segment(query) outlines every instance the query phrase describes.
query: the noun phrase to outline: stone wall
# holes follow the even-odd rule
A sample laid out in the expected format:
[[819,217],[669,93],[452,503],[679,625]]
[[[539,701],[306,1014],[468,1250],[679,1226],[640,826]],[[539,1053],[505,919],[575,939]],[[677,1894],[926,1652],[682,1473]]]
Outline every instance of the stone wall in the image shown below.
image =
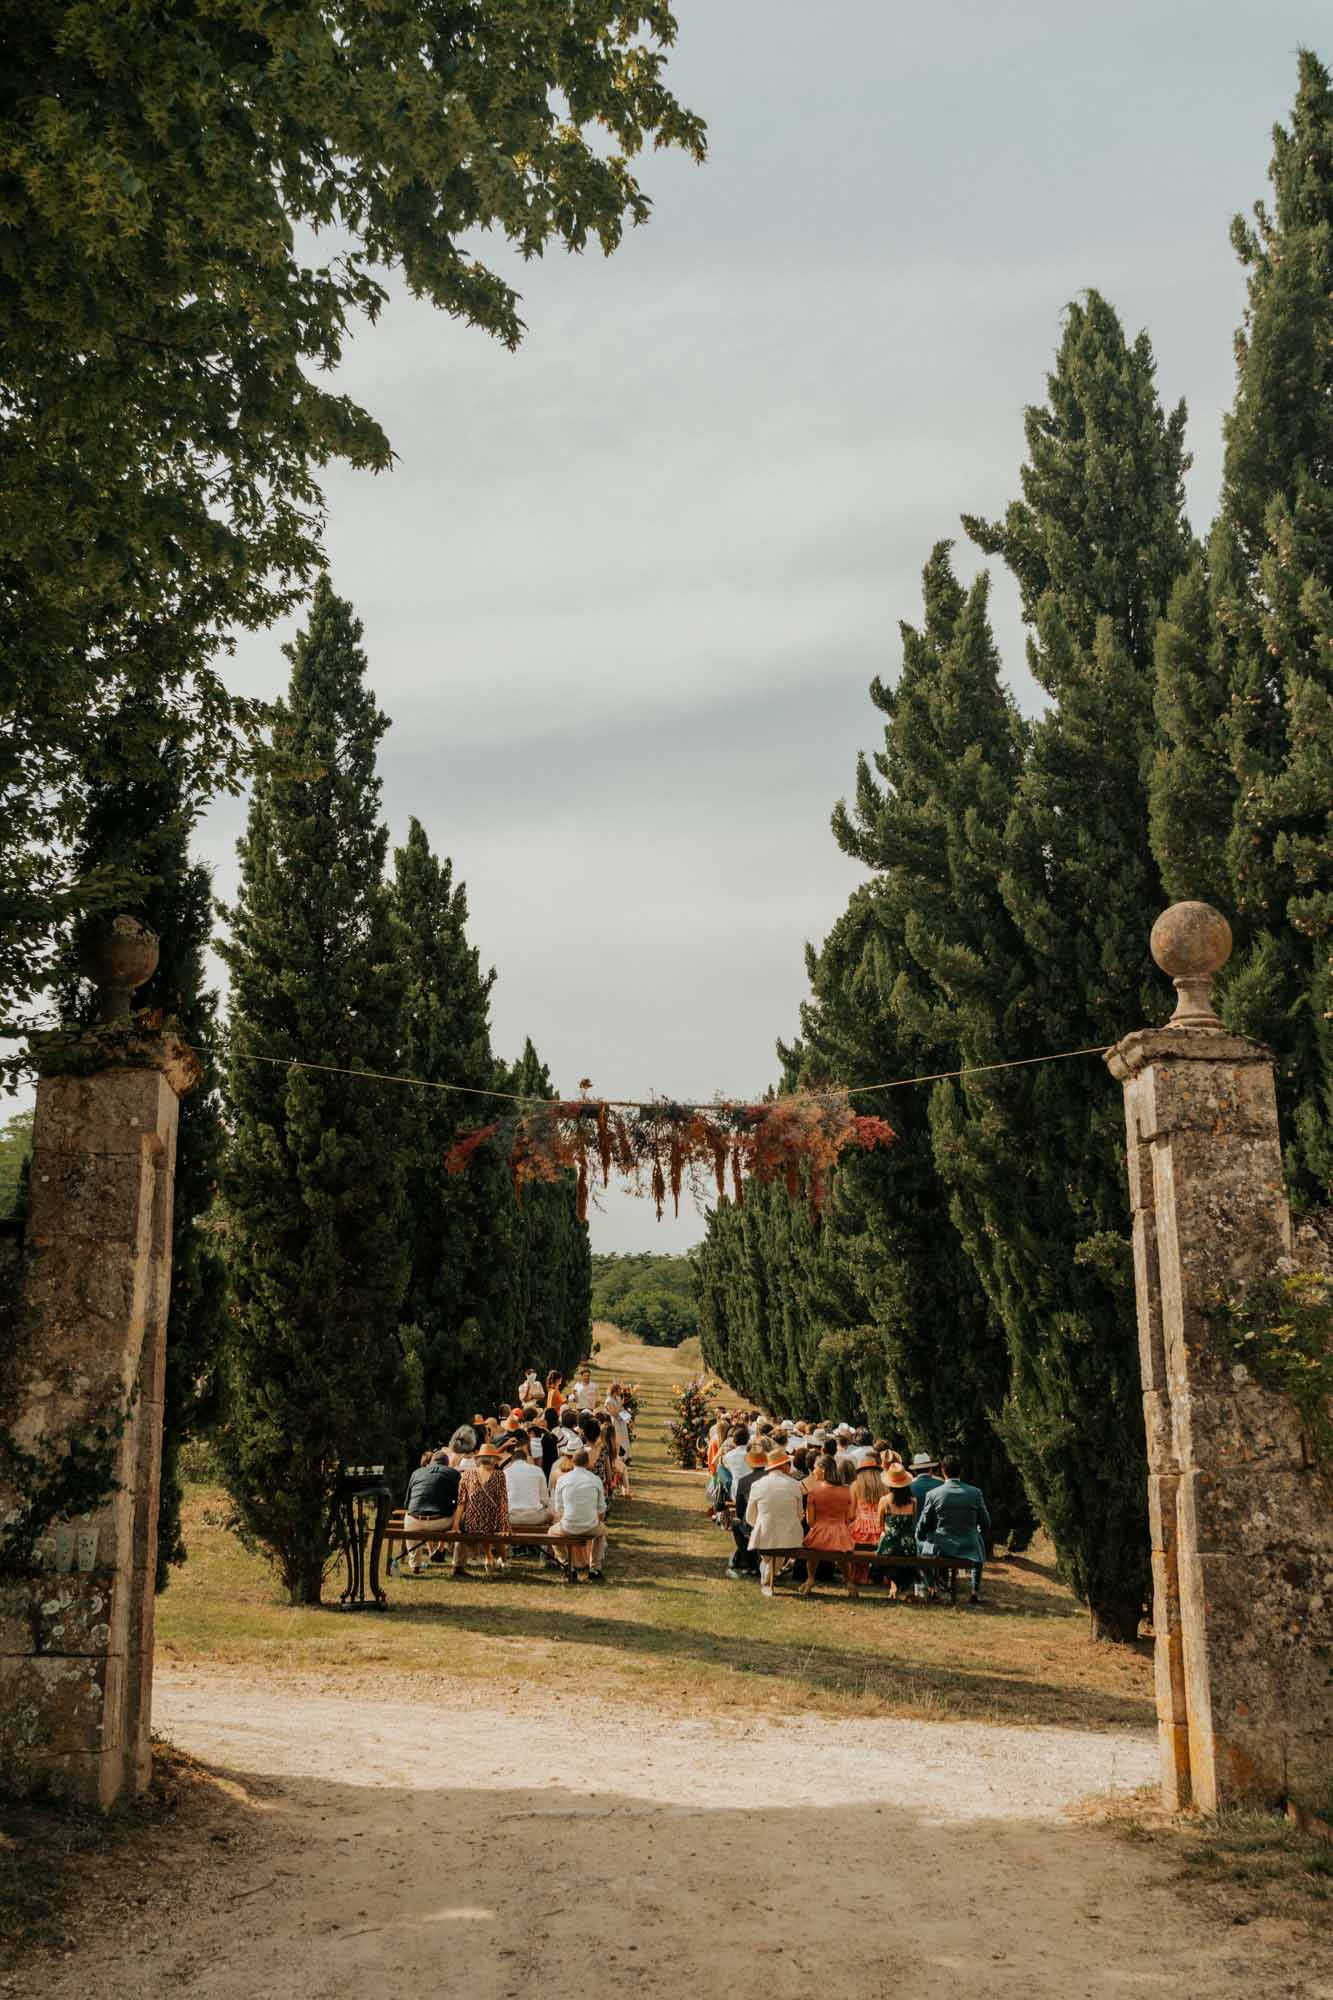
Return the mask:
[[[1293,1238],[1284,1188],[1271,1056],[1261,1045],[1225,1033],[1199,998],[1196,973],[1176,980],[1192,994],[1168,1028],[1128,1036],[1107,1057],[1125,1092],[1152,1533],[1158,1712],[1165,1797],[1171,1805],[1227,1806],[1323,1796],[1333,1775],[1333,1512],[1296,1408],[1287,1398],[1261,1386],[1239,1360],[1225,1304],[1290,1260]],[[1157,961],[1174,974],[1170,941],[1153,933]]]
[[[17,1795],[42,1790],[105,1806],[140,1788],[148,1777],[156,1522],[178,1098],[198,1073],[193,1056],[170,1037],[145,1037],[120,1050],[123,1066],[94,1069],[101,1052],[94,1033],[85,1052],[91,1073],[47,1076],[38,1087],[27,1221],[4,1385],[6,1420],[18,1446],[52,1469],[68,1458],[71,1442],[94,1443],[99,1428],[112,1427],[113,1489],[78,1518],[59,1522],[43,1535],[27,1574],[0,1576],[0,1788]],[[26,1483],[0,1489],[0,1522],[12,1521],[24,1504]]]

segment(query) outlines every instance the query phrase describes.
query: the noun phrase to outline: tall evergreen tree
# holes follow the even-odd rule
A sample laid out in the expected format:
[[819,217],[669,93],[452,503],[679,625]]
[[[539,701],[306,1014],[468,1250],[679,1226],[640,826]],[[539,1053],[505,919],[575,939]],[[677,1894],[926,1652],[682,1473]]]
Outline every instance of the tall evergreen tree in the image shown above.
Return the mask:
[[[821,1227],[781,1189],[747,1195],[744,1212],[715,1216],[701,1260],[706,1355],[736,1385],[766,1398],[856,1412],[899,1442],[959,1452],[986,1489],[998,1535],[1022,1542],[1031,1533],[1031,1509],[996,1429],[1009,1380],[1004,1328],[965,1252],[951,1213],[951,1190],[935,1165],[928,1091],[897,1092],[883,1107],[899,1132],[899,1144],[844,1163]],[[871,696],[885,719],[882,747],[859,762],[854,803],[834,813],[834,834],[848,855],[873,871],[819,951],[807,954],[813,996],[802,1010],[802,1043],[786,1051],[788,1087],[838,1082],[859,1090],[898,1076],[953,1067],[960,1034],[952,1009],[986,971],[994,930],[1007,924],[996,864],[1023,750],[1023,725],[1001,691],[984,579],[964,594],[941,544],[924,572],[925,617],[920,629],[903,625],[903,669],[893,689],[876,680]]]
[[[225,1273],[215,1235],[206,1227],[217,1189],[224,1139],[216,1048],[216,995],[207,984],[206,957],[212,930],[211,871],[189,857],[189,836],[195,808],[185,795],[180,752],[163,730],[157,756],[137,769],[119,741],[122,729],[145,741],[152,731],[152,706],[144,701],[103,729],[96,763],[85,778],[82,836],[73,861],[78,878],[116,880],[119,907],[139,916],[159,935],[161,956],[155,974],[136,995],[136,1004],[174,1018],[203,1065],[199,1082],[181,1103],[177,1143],[172,1245],[172,1280],[166,1340],[162,1453],[157,1552],[157,1588],[165,1588],[172,1566],[185,1560],[179,1459],[182,1445],[207,1427],[214,1413],[218,1356],[224,1327]],[[75,970],[85,924],[75,931],[61,1007],[65,1018],[91,1021],[98,999]]]
[[[978,999],[996,1044],[1021,1030],[1021,997],[1006,961],[1005,937],[1012,929],[1000,890],[1003,833],[1024,759],[1025,727],[1002,690],[984,575],[965,594],[943,543],[934,550],[923,574],[924,619],[919,629],[903,623],[903,669],[893,689],[876,680],[871,697],[885,718],[882,748],[859,766],[854,806],[834,814],[834,834],[846,852],[875,871],[874,884],[854,897],[847,918],[867,935],[848,963],[837,930],[814,970],[815,1007],[803,1017],[812,1047],[827,1046],[835,1072],[856,1086],[959,1066],[969,1029],[976,1040]],[[997,1429],[1010,1374],[1002,1320],[964,1249],[951,1174],[938,1161],[934,1114],[940,1088],[895,1092],[883,1107],[902,1134],[898,1147],[850,1162],[844,1178],[863,1204],[864,1225],[853,1241],[853,1263],[885,1342],[896,1399],[915,1437],[963,1454],[992,1497],[997,1527],[1019,1538],[1030,1533],[1031,1512]]]
[[1153,821],[1157,852],[1171,892],[1218,901],[1232,917],[1238,938],[1223,997],[1224,1019],[1276,1049],[1289,1183],[1297,1199],[1318,1199],[1333,1180],[1333,346],[1329,332],[1333,276],[1333,85],[1326,67],[1305,50],[1289,129],[1275,128],[1271,167],[1272,209],[1256,204],[1253,225],[1237,217],[1232,241],[1249,274],[1244,322],[1236,341],[1237,383],[1226,439],[1221,509],[1209,541],[1208,557],[1179,588],[1158,642],[1158,709],[1167,740],[1154,769]]
[[285,1067],[289,1061],[327,1065],[330,1071],[395,1071],[402,1067],[405,955],[383,876],[388,835],[380,821],[376,750],[387,724],[366,684],[360,622],[324,579],[316,588],[308,627],[287,650],[292,669],[288,698],[275,708],[271,762],[256,780],[240,856],[240,884],[224,954],[232,974],[232,1019],[224,1082],[232,1135],[224,1181],[228,1264],[236,1304],[225,1369],[229,1405],[218,1447],[243,1526],[268,1550],[294,1603],[317,1603],[331,1548],[331,1499],[340,1464],[397,1458],[407,1377],[398,1320],[409,1273],[404,1197],[409,1093],[344,1074]]
[[[1001,880],[1010,923],[995,932],[984,973],[958,1011],[963,1064],[1101,1043],[1162,1016],[1167,998],[1147,952],[1147,931],[1165,896],[1149,845],[1146,779],[1153,749],[1153,646],[1156,624],[1193,552],[1183,513],[1185,407],[1163,414],[1147,335],[1128,344],[1114,310],[1095,292],[1069,310],[1046,405],[1027,412],[1023,494],[999,524],[965,521],[983,550],[1002,556],[1017,578],[1029,627],[1028,663],[1053,705],[1034,727],[1004,838]],[[1003,1430],[1036,1509],[1101,1636],[1132,1639],[1148,1584],[1143,1440],[1120,1103],[1099,1072],[1081,1061],[968,1079],[941,1092],[935,1107],[937,1155],[954,1184],[963,1239],[1006,1329],[1014,1377]]]
[[477,952],[468,942],[466,888],[453,880],[452,862],[435,857],[420,823],[412,819],[406,844],[395,852],[393,896],[404,948],[407,979],[403,1047],[407,1073],[455,1089],[419,1091],[408,1102],[413,1157],[406,1188],[406,1224],[412,1262],[401,1312],[420,1385],[418,1444],[439,1441],[466,1415],[491,1404],[527,1363],[517,1325],[520,1223],[507,1171],[483,1151],[463,1176],[451,1177],[444,1156],[459,1133],[495,1108],[471,1093],[500,1087],[489,1034],[489,998],[496,974],[481,970]]
[[[514,1231],[513,1267],[515,1295],[513,1344],[508,1359],[508,1374],[492,1375],[492,1389],[529,1365],[570,1371],[587,1355],[590,1341],[592,1265],[588,1226],[577,1218],[574,1176],[566,1175],[557,1183],[529,1183],[510,1223]],[[548,1071],[529,1037],[516,1064],[499,1071],[496,1088],[521,1096],[546,1099],[555,1096]]]

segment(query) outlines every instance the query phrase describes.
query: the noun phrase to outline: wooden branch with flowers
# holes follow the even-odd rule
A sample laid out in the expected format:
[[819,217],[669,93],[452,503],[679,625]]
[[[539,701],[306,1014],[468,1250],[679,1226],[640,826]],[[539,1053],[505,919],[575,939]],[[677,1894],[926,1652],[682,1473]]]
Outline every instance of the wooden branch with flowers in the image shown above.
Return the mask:
[[756,1104],[684,1104],[665,1099],[625,1104],[584,1095],[577,1100],[516,1100],[507,1115],[462,1135],[445,1156],[448,1172],[459,1175],[482,1150],[507,1160],[519,1200],[526,1182],[556,1181],[568,1171],[576,1175],[578,1215],[586,1220],[591,1191],[599,1178],[604,1187],[615,1170],[634,1193],[650,1193],[660,1221],[669,1195],[677,1215],[683,1190],[702,1208],[710,1200],[742,1202],[745,1182],[782,1180],[794,1198],[804,1189],[817,1212],[825,1199],[830,1171],[847,1149],[891,1144],[897,1136],[885,1119],[853,1112],[847,1091],[828,1089],[797,1093]]

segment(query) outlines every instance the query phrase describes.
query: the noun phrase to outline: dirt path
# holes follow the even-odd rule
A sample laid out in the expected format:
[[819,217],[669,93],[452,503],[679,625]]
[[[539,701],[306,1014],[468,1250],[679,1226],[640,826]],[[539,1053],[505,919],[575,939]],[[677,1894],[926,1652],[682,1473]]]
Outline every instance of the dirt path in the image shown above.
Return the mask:
[[576,1685],[545,1716],[505,1699],[453,1707],[412,1685],[411,1705],[243,1681],[231,1674],[172,1672],[159,1687],[161,1724],[180,1746],[231,1773],[257,1776],[274,1831],[258,1852],[212,1871],[165,1924],[78,1956],[32,1989],[57,2000],[117,2000],[165,1990],[197,2000],[408,2000],[433,1987],[483,2000],[518,2000],[567,1979],[576,1990],[595,1959],[622,1991],[650,1997],[725,1991],[804,1996],[827,1980],[847,2000],[930,1979],[957,1995],[1060,2000],[1150,1994],[1205,2000],[1253,1988],[1311,1997],[1333,1993],[1270,1958],[1260,1931],[1210,1927],[1156,1877],[1152,1858],[1066,1813],[1087,1792],[1140,1783],[1153,1768],[1150,1744],[1099,1733],[873,1721],[853,1729],[828,1719],[679,1721],[598,1701]]
[[[112,1923],[86,1926],[76,1951],[0,1987],[44,2000],[129,2000],[164,1991],[191,2000],[417,2000],[424,1991],[505,2000],[593,1986],[636,1996],[763,1995],[765,2000],[830,1991],[846,2000],[927,1987],[969,2000],[1121,2000],[1145,1994],[1200,2000],[1255,1992],[1333,2000],[1333,1983],[1302,1969],[1288,1930],[1266,1919],[1236,1930],[1187,1905],[1151,1852],[1121,1841],[1078,1811],[1083,1800],[1151,1781],[1156,1757],[1142,1728],[1036,1727],[774,1711],[765,1681],[740,1682],[720,1661],[715,1706],[683,1706],[667,1688],[599,1692],[596,1651],[566,1643],[541,1679],[526,1682],[499,1640],[493,1676],[450,1677],[451,1623],[440,1620],[438,1678],[345,1661],[312,1673],[159,1663],[156,1726],[246,1796],[252,1829],[243,1840],[189,1855],[180,1882],[145,1881]],[[717,1617],[735,1589],[719,1577],[705,1582]],[[666,1562],[676,1539],[657,1529]]]

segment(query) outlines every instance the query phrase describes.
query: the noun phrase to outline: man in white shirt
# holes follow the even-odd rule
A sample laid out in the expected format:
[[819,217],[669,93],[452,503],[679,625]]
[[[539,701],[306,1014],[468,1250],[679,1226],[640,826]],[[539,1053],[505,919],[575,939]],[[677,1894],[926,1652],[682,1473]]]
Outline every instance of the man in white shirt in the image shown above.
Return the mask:
[[540,1405],[544,1397],[544,1390],[534,1369],[530,1367],[519,1388],[518,1397],[520,1405],[536,1404]]
[[539,1464],[534,1463],[530,1455],[526,1435],[520,1431],[515,1438],[516,1450],[504,1469],[510,1525],[516,1530],[535,1531],[547,1528],[553,1517],[547,1480]]
[[565,1569],[565,1583],[573,1584],[579,1571],[588,1580],[601,1580],[600,1556],[605,1545],[605,1536],[597,1534],[606,1515],[606,1497],[602,1479],[590,1470],[588,1450],[584,1447],[575,1454],[573,1467],[559,1479],[555,1489],[554,1505],[556,1518],[550,1532],[589,1537],[554,1550]]
[[580,1411],[591,1413],[597,1407],[598,1393],[588,1364],[584,1364],[580,1370],[570,1392],[572,1397]]

